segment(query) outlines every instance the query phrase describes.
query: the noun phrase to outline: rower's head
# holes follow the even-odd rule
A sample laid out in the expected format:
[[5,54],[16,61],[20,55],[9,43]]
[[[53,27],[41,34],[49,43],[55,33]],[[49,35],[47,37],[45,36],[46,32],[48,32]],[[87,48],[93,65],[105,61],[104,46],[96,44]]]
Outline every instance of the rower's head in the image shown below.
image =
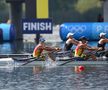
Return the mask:
[[103,33],[103,32],[99,34],[100,39],[101,38],[104,38],[106,34],[107,33]]
[[71,38],[72,38],[74,34],[75,33],[68,33],[66,37],[68,38],[66,39]]
[[83,36],[78,39],[83,43],[87,43],[88,41],[89,40],[85,37]]
[[41,43],[45,43],[45,39],[44,38],[40,38],[39,41]]

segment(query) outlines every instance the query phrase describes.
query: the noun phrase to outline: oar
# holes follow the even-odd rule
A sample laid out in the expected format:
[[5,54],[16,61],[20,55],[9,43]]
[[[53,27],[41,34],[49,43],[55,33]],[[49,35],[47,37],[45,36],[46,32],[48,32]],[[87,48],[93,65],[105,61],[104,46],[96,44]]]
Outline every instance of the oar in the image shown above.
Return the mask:
[[72,60],[68,60],[68,61],[61,64],[58,66],[62,66],[68,63],[72,62]]
[[66,59],[67,61],[59,65],[60,66],[62,66],[73,61],[75,58],[76,57],[73,57],[69,59]]
[[32,59],[21,65],[22,66],[26,65],[37,60],[40,61],[41,61],[41,58],[36,58],[36,57]]
[[59,65],[60,66],[62,66],[73,61],[84,61],[84,59],[79,57],[73,57],[69,59],[67,59],[67,61]]
[[31,57],[27,58],[21,58],[23,59],[19,58],[21,59],[15,58],[12,59],[15,61],[27,61],[31,59],[35,59],[35,57]]
[[31,60],[21,65],[22,66],[26,65],[32,62],[36,61],[36,59],[32,59],[34,60]]

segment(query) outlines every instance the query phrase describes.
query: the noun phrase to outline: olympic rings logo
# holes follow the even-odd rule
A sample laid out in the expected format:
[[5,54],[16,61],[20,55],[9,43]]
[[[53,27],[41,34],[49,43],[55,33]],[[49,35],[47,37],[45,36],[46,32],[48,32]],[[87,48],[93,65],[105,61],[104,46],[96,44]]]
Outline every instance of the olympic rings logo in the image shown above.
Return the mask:
[[103,25],[97,25],[96,27],[96,31],[99,32],[103,31],[104,32],[108,32],[108,25],[104,26],[106,25],[102,26]]
[[108,30],[108,24],[107,26],[106,24],[104,32],[105,31],[107,34]]
[[99,24],[95,24],[91,23],[93,24],[78,24],[67,26],[64,27],[67,29],[67,30],[72,32],[73,33],[82,34],[88,31],[89,29],[90,31],[88,32],[94,32],[92,33],[96,32],[97,33],[104,32],[108,33],[108,24],[103,24],[105,23]]
[[101,32],[103,28],[102,25],[98,25],[97,27],[96,25],[96,32]]
[[75,26],[70,26],[69,25],[68,30],[73,32],[74,33],[80,33],[80,34],[84,32],[87,28],[86,25],[73,25]]

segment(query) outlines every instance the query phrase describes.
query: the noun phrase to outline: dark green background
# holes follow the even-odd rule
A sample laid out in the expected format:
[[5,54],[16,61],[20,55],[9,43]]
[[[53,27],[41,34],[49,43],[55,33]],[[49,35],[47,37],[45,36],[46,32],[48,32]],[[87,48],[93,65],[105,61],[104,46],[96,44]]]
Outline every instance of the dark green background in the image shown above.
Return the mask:
[[[50,10],[49,14],[50,18],[52,18],[55,24],[60,24],[64,22],[95,22],[97,21],[97,17],[99,14],[103,14],[103,10],[102,1],[98,0],[49,0],[49,12]],[[5,0],[0,0],[0,23],[2,22],[6,22],[9,18],[9,4],[6,3]],[[25,10],[24,8],[23,11]]]

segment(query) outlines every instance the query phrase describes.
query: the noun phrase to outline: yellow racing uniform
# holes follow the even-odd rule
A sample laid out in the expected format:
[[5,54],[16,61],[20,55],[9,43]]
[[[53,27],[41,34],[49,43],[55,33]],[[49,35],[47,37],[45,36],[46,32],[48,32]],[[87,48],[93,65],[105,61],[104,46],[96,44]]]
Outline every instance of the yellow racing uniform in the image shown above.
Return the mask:
[[39,58],[40,57],[42,52],[43,52],[43,49],[39,48],[43,46],[40,44],[36,46],[33,52],[33,57],[35,57]]

